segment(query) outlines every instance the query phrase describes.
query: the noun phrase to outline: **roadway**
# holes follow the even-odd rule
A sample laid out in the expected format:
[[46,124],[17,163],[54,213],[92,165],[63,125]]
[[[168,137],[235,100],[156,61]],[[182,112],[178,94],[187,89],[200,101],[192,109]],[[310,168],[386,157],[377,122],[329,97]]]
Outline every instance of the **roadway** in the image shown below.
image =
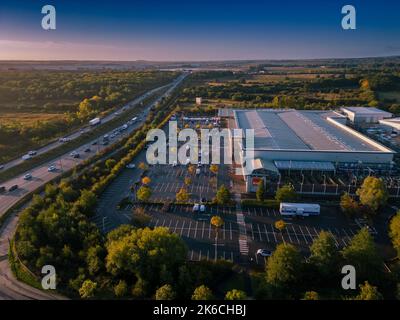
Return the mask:
[[[7,188],[14,185],[19,185],[17,190],[0,195],[0,217],[10,208],[27,194],[36,190],[64,172],[72,169],[80,163],[89,158],[93,157],[98,152],[109,146],[104,146],[99,143],[93,147],[93,142],[98,141],[100,136],[74,150],[80,154],[80,158],[75,158],[71,157],[69,152],[44,164],[34,168],[18,176],[1,184]],[[9,267],[7,256],[8,254],[8,242],[13,236],[15,232],[18,220],[18,213],[8,218],[0,230],[0,299],[57,299],[58,297],[53,294],[37,290],[21,283],[14,278]],[[178,85],[185,79],[188,74],[182,74],[169,85],[169,89],[162,95],[152,103],[147,106],[138,116],[138,120],[131,125],[127,129],[110,141],[110,145],[129,135],[137,128],[143,124],[151,108],[159,102],[165,97],[169,96]],[[133,106],[154,93],[154,90],[160,90],[160,88],[152,90],[128,105]],[[30,180],[24,180],[24,174],[29,173],[33,176]],[[55,171],[49,173],[48,169],[52,164],[56,167]],[[91,152],[85,152],[86,148],[90,148]],[[115,128],[107,134],[111,135]],[[107,121],[112,120],[110,117]]]
[[[151,90],[125,105],[119,108],[112,113],[106,116],[101,119],[101,125],[106,123],[118,117],[125,111],[136,106],[141,103],[147,98],[159,91],[171,85],[172,84],[168,84]],[[79,137],[83,134],[89,132],[93,129],[97,127],[92,127],[87,125],[74,132],[64,136],[63,138],[66,138],[70,140],[73,140]],[[37,155],[43,154],[53,149],[58,147],[64,143],[58,139],[38,149],[36,149]],[[30,160],[23,160],[21,154],[21,157],[12,160],[8,162],[3,164],[3,168],[2,171],[9,169],[22,163]],[[174,81],[176,81],[180,78],[178,78]]]

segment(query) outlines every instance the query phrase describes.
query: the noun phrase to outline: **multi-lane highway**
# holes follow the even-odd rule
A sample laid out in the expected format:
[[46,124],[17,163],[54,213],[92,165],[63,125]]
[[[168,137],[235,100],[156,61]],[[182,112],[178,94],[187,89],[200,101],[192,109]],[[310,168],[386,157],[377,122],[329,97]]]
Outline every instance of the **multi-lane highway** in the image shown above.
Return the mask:
[[[74,158],[69,153],[48,162],[3,183],[7,190],[14,185],[19,185],[17,190],[0,195],[0,217],[18,201],[27,194],[35,190],[64,172],[73,168],[83,161],[95,155],[95,153],[107,147],[99,143],[100,137],[97,138],[79,147],[75,151],[80,154],[80,158]],[[18,216],[9,217],[0,230],[0,299],[45,299],[43,298],[53,299],[56,297],[51,294],[47,294],[29,287],[29,290],[22,284],[17,281],[13,278],[7,262],[8,242],[13,236],[17,224]],[[110,142],[110,145],[128,135],[134,130],[143,124],[151,108],[165,97],[169,96],[172,92],[185,78],[188,74],[182,74],[170,84],[168,90],[152,103],[147,106],[138,116],[138,120],[130,125]],[[162,88],[157,88],[148,92],[129,104],[131,108]],[[28,173],[32,175],[31,179],[25,181],[24,176]],[[108,121],[117,115],[113,114],[103,121]],[[56,167],[55,171],[48,170],[51,165]],[[108,135],[110,135],[115,130],[111,130]],[[90,152],[85,152],[86,149],[90,149]],[[76,137],[81,133],[75,133]],[[93,145],[96,140],[98,143]]]

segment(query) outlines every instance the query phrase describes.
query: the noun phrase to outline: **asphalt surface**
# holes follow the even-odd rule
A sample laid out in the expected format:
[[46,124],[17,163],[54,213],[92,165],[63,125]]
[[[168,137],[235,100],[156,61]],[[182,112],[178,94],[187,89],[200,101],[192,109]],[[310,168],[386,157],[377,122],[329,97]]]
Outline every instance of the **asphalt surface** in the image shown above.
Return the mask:
[[[0,195],[0,216],[2,215],[19,200],[28,193],[33,191],[51,180],[65,171],[73,168],[84,160],[93,156],[97,150],[99,151],[106,147],[98,144],[94,146],[91,144],[99,139],[99,137],[75,150],[82,156],[78,159],[71,157],[69,153],[50,161],[6,182],[1,184],[7,188],[13,185],[20,186],[17,190]],[[35,289],[16,280],[12,274],[8,262],[8,242],[14,235],[18,221],[18,214],[14,214],[5,221],[0,231],[0,300],[27,299],[62,299],[62,298],[50,292],[46,292]],[[148,106],[138,116],[138,120],[119,135],[115,139],[110,141],[111,144],[129,134],[144,122],[149,111],[152,107],[164,97],[168,96],[182,81],[188,74],[183,74],[171,83],[169,89],[153,103]],[[129,104],[133,106],[149,96],[158,89],[154,89]],[[24,180],[24,174],[29,173],[33,176],[30,180]],[[56,166],[56,171],[52,172],[48,172],[48,167],[52,165]],[[83,151],[88,148],[92,150],[88,153]],[[115,115],[114,113],[107,121],[111,120]],[[114,131],[112,129],[109,134]]]

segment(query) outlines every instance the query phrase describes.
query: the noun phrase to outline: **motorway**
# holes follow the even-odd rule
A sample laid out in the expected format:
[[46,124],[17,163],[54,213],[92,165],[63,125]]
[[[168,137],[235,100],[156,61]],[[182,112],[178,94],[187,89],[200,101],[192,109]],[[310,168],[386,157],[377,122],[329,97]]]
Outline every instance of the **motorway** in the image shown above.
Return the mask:
[[[138,105],[144,100],[159,91],[171,85],[172,84],[168,84],[161,87],[156,88],[149,91],[132,101],[116,110],[112,113],[108,115],[101,119],[103,125],[104,124],[118,117],[125,111]],[[43,154],[63,144],[63,142],[56,140],[36,150],[37,155]],[[83,134],[89,132],[93,129],[98,127],[90,127],[89,125],[63,137],[72,140],[73,140],[79,137]],[[20,157],[3,164],[3,168],[2,171],[4,171],[22,163],[30,160],[24,160]]]
[[[25,173],[1,184],[8,188],[13,185],[19,185],[18,189],[12,192],[8,192],[0,196],[0,217],[18,201],[27,194],[37,189],[64,172],[73,168],[85,160],[95,155],[95,151],[100,151],[108,146],[99,145],[99,143],[95,146],[91,145],[94,141],[98,141],[99,137],[81,146],[75,150],[80,154],[81,158],[72,158],[69,152],[64,155],[37,167],[29,171],[32,176],[31,180],[24,180]],[[8,265],[8,241],[12,238],[15,231],[18,219],[18,215],[14,215],[5,222],[0,230],[0,299],[43,299],[45,295],[49,300],[56,297],[52,294],[47,294],[29,287],[29,290],[24,288],[25,286],[13,278]],[[185,79],[188,74],[186,73],[181,75],[170,84],[168,90],[155,101],[147,106],[138,116],[138,120],[110,142],[112,144],[133,132],[137,128],[143,124],[151,108],[165,97],[169,96],[178,85]],[[130,104],[132,106],[140,102],[160,88],[158,88],[148,92]],[[49,172],[48,167],[52,165],[56,166],[56,171]],[[86,148],[91,148],[91,152],[84,152]],[[115,130],[112,130],[108,133],[110,134]]]

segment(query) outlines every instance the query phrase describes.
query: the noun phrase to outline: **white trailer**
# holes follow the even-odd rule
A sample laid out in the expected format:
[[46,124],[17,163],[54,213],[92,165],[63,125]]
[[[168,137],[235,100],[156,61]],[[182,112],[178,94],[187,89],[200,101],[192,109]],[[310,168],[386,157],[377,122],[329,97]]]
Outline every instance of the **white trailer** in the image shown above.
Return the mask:
[[319,204],[297,203],[286,203],[282,202],[281,204],[280,202],[280,214],[283,216],[310,216],[319,215],[320,213],[320,206]]
[[90,119],[89,124],[92,126],[94,126],[101,123],[101,119],[99,118],[95,118],[91,120]]

